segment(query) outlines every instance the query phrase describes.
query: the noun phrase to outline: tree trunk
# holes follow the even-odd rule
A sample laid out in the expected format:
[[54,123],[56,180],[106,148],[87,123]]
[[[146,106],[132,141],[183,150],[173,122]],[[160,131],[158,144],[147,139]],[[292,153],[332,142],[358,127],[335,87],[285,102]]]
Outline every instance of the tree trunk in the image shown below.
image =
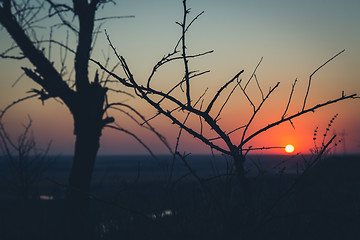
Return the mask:
[[93,129],[89,129],[88,131],[80,132],[76,135],[75,150],[72,167],[69,178],[69,183],[68,196],[67,196],[70,201],[78,201],[83,203],[88,199],[90,191],[91,180],[95,162],[97,154],[99,147],[100,135],[95,134]]
[[106,89],[101,87],[98,83],[92,83],[85,90],[78,93],[74,96],[70,109],[72,113],[74,121],[74,134],[76,135],[75,150],[73,159],[73,163],[69,179],[68,199],[72,201],[78,201],[82,202],[89,198],[91,179],[97,154],[100,145],[99,143],[102,129],[104,125],[103,118],[103,108],[106,91]]
[[242,187],[243,198],[245,206],[244,212],[245,214],[245,218],[246,218],[244,222],[246,222],[245,229],[246,232],[251,231],[252,227],[253,227],[256,220],[253,194],[253,190],[251,186],[250,182],[246,175],[244,167],[245,160],[245,156],[237,152],[233,156],[236,172],[237,177],[240,183],[241,189]]
[[244,170],[245,156],[242,155],[237,153],[233,155],[233,156],[236,172],[237,177],[241,185],[245,203],[247,207],[253,210],[254,206],[253,199],[253,194],[251,186],[249,180],[246,176],[245,169]]
[[75,148],[72,167],[69,178],[69,184],[67,192],[67,202],[65,216],[65,230],[63,239],[92,239],[94,236],[95,225],[94,210],[89,206],[91,182],[93,172],[96,158],[100,143],[101,132],[104,125],[103,114],[103,107],[106,90],[99,85],[93,83],[84,91],[75,95],[70,108],[74,119],[74,133],[76,137]]
[[69,179],[69,185],[67,194],[67,202],[65,212],[64,230],[62,239],[68,239],[72,240],[83,239],[95,239],[96,217],[95,219],[94,210],[90,206],[90,199],[89,197],[91,184],[91,180],[97,153],[99,146],[100,135],[94,134],[94,129],[89,129],[89,132],[80,132],[76,135],[75,152],[73,159],[73,163]]
[[245,172],[244,166],[245,160],[245,156],[237,151],[232,153],[232,156],[234,161],[237,178],[238,178],[242,192],[244,207],[242,212],[240,212],[240,217],[239,222],[241,222],[240,228],[238,228],[234,231],[238,233],[236,235],[240,236],[245,239],[252,239],[254,235],[254,231],[257,225],[256,222],[256,215],[254,203],[253,190],[250,182]]

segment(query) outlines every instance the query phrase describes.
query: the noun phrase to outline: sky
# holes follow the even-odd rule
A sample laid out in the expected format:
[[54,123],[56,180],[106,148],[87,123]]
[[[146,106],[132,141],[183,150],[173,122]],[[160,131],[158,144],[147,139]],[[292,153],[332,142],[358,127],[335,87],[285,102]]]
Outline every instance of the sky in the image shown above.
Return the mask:
[[[212,54],[190,61],[190,69],[210,72],[195,81],[192,89],[193,97],[197,98],[208,88],[206,99],[210,99],[223,84],[241,70],[246,71],[241,75],[242,81],[247,81],[261,58],[263,59],[256,73],[261,86],[265,93],[279,81],[279,86],[262,108],[249,129],[249,134],[272,122],[280,119],[285,109],[294,80],[298,79],[288,114],[296,113],[301,110],[310,74],[321,65],[337,53],[346,50],[314,75],[307,103],[309,107],[341,96],[342,90],[347,94],[360,93],[360,30],[358,26],[360,22],[360,2],[356,0],[335,1],[327,0],[282,1],[248,0],[241,1],[189,0],[188,5],[191,9],[190,17],[194,17],[201,12],[205,12],[192,26],[187,36],[188,53],[199,53],[214,49]],[[154,66],[163,56],[172,51],[181,33],[181,28],[174,22],[182,20],[182,0],[121,0],[115,5],[109,4],[98,11],[98,17],[134,15],[136,17],[109,20],[102,25],[102,30],[106,29],[117,50],[127,61],[136,79],[140,82],[144,82]],[[338,103],[294,120],[294,129],[288,122],[258,136],[248,146],[258,147],[295,145],[295,152],[308,153],[310,148],[314,147],[313,135],[316,128],[323,134],[332,116],[338,115],[331,127],[329,134],[337,134],[342,143],[333,151],[339,153],[360,153],[360,99]],[[54,100],[48,100],[43,106],[39,100],[33,99],[15,106],[7,114],[4,121],[10,134],[15,137],[23,130],[22,124],[26,123],[29,115],[33,121],[33,132],[39,146],[44,148],[48,142],[52,141],[51,154],[73,154],[74,139],[71,115],[65,107]],[[38,86],[23,76],[13,87],[21,73],[20,66],[31,66],[27,60],[18,61],[5,59],[0,59],[0,108],[2,109],[13,101],[26,95],[27,91]],[[241,92],[237,90],[222,113],[219,123],[227,132],[245,124],[250,118],[252,111],[249,103]],[[104,129],[99,154],[145,154],[146,150],[128,135],[108,129]],[[162,154],[168,153],[166,149],[151,132],[139,127],[124,115],[113,113],[119,125],[137,134],[155,153]],[[154,80],[154,86],[165,89],[178,81],[182,78],[183,68],[182,64],[170,64],[159,71]],[[105,34],[101,32],[97,38],[92,57],[104,62],[104,55],[110,57],[112,66],[117,60],[110,50]],[[179,129],[166,119],[160,117],[151,122],[168,140],[170,144],[174,146]],[[154,112],[145,102],[120,94],[111,94],[111,100],[115,102],[124,102],[133,106],[147,117],[153,116]],[[194,138],[185,134],[180,143],[181,151],[195,153],[210,153],[209,148]],[[0,52],[11,46],[12,42],[6,31],[0,29]],[[253,81],[249,86],[249,94],[255,103],[259,103],[262,97]],[[55,28],[52,36],[59,41],[66,41],[66,28]],[[54,47],[51,56],[59,68],[59,59],[65,55]],[[39,28],[38,35],[46,38],[48,34],[47,24],[52,24],[52,19],[44,24],[45,28]],[[68,74],[71,70],[74,56],[69,54],[66,59]],[[75,38],[69,34],[69,46],[75,46]],[[260,153],[283,153],[283,150],[275,149]],[[90,64],[90,78],[94,73],[97,67]],[[195,129],[199,127],[198,119],[191,119]],[[231,136],[235,139],[240,139],[239,132]],[[318,136],[316,144],[321,144],[322,137]],[[122,74],[119,68],[116,73]],[[120,85],[114,87],[121,89]]]

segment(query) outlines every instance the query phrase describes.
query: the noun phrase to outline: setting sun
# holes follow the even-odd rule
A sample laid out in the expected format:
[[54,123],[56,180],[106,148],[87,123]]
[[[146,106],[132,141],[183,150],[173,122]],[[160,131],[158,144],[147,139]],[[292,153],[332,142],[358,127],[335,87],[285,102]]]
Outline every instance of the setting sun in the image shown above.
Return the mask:
[[292,153],[294,150],[294,146],[292,145],[288,145],[285,147],[285,151],[288,153]]

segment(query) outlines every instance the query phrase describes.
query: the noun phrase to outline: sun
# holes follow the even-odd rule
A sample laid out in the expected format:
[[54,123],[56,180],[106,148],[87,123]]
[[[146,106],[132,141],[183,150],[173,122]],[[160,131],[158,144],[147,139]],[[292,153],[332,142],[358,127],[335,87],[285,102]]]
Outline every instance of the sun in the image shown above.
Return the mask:
[[294,150],[294,146],[289,144],[289,146],[288,144],[285,148],[285,151],[288,153],[292,153]]

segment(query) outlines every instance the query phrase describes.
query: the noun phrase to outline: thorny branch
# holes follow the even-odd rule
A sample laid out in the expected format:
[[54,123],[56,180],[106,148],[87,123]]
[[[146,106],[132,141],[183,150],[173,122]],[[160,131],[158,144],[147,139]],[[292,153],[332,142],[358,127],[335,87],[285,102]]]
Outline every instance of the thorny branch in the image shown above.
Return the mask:
[[191,104],[190,88],[189,75],[189,70],[188,61],[186,53],[186,47],[185,43],[186,43],[185,35],[186,37],[185,33],[187,29],[186,25],[187,15],[187,13],[188,15],[190,10],[188,8],[187,10],[186,1],[184,0],[183,3],[184,13],[183,22],[181,23],[182,31],[182,55],[184,64],[185,72],[185,76],[184,76],[186,87],[186,92],[187,104],[190,108]]
[[[241,143],[243,143],[245,136],[246,133],[249,127],[256,115],[258,113],[265,102],[278,86],[279,86],[280,82],[278,82],[274,87],[269,90],[268,94],[264,97],[262,101],[256,109],[254,104],[253,107],[254,107],[254,111],[250,119],[246,125],[246,126],[243,132],[241,140]],[[245,94],[245,91],[244,92]]]
[[314,112],[318,109],[334,103],[348,99],[352,99],[359,98],[356,93],[351,95],[347,96],[342,96],[338,98],[319,104],[307,109],[305,109],[302,111],[285,118],[283,118],[277,121],[272,123],[261,129],[260,129],[245,139],[243,141],[239,146],[239,148],[240,148],[256,136],[263,132],[267,131],[269,129],[281,124],[285,122],[301,116],[305,114],[310,112]]
[[[190,85],[190,70],[188,64],[188,58],[202,56],[203,54],[188,56],[186,50],[186,39],[185,37],[189,27],[202,13],[197,16],[187,27],[186,22],[189,12],[186,6],[186,1],[183,2],[184,17],[182,23],[176,23],[182,27],[182,35],[176,45],[174,51],[163,57],[154,67],[147,80],[146,87],[138,83],[132,74],[130,69],[125,60],[117,51],[110,39],[109,35],[106,33],[109,44],[121,64],[126,76],[125,79],[106,69],[100,62],[95,62],[98,66],[125,86],[133,89],[136,95],[145,100],[156,109],[158,113],[153,117],[147,120],[146,122],[160,115],[164,115],[172,121],[172,123],[177,125],[191,135],[200,140],[212,148],[229,155],[235,154],[236,151],[247,150],[245,151],[267,149],[266,147],[244,149],[244,145],[256,136],[263,132],[284,122],[289,121],[292,125],[292,119],[300,116],[308,112],[312,112],[321,107],[329,105],[342,100],[356,98],[356,94],[348,96],[343,95],[341,98],[335,99],[315,106],[309,109],[304,109],[299,113],[286,117],[294,90],[296,81],[293,85],[286,108],[280,120],[272,123],[246,137],[246,133],[249,127],[256,115],[261,109],[263,105],[270,95],[279,85],[278,83],[270,89],[267,95],[264,95],[256,75],[256,71],[262,62],[262,57],[244,87],[242,87],[238,78],[243,71],[241,71],[223,85],[216,93],[209,103],[204,111],[197,109],[191,104]],[[217,122],[222,110],[228,102],[236,87],[240,87],[243,93],[253,107],[253,113],[246,125],[236,128],[228,133],[225,132]],[[182,58],[184,67],[184,78],[166,93],[150,87],[150,82],[156,71],[166,63],[170,61],[180,60]],[[173,113],[175,110],[179,110],[194,114],[200,118],[200,132],[195,131],[194,127],[190,126],[185,122],[180,121]],[[215,118],[210,116],[209,113],[213,108],[221,93],[236,80],[236,84],[232,89],[224,102]],[[247,87],[254,77],[261,95],[262,100],[258,106],[255,105],[246,91]],[[173,91],[183,83],[186,83],[186,101],[184,102],[172,95]],[[229,136],[231,133],[243,129],[241,140],[238,145],[234,145]],[[204,122],[210,127],[211,131],[215,131],[218,136],[212,138],[206,137],[202,130]],[[170,110],[166,108],[164,104],[160,104],[165,100],[175,104],[176,107]],[[220,145],[216,145],[211,141],[220,139],[224,142],[226,147]],[[175,54],[179,52],[177,49],[180,44],[182,49],[182,57],[176,57]],[[339,54],[338,54],[318,68],[310,77],[311,78],[316,72]],[[153,100],[152,96],[162,97],[160,101]],[[311,87],[309,81],[308,89]]]
[[[169,183],[171,182],[173,174],[174,166],[176,158],[177,154],[178,156],[179,149],[178,151],[181,136],[182,136],[183,129],[184,128],[180,127],[176,140],[176,142],[174,150],[172,162],[170,168],[169,179]],[[185,125],[191,113],[189,112],[187,112],[186,116],[183,122],[183,125]],[[205,94],[205,93],[194,103],[194,107],[202,100]]]
[[233,82],[238,79],[240,75],[245,71],[243,70],[240,71],[240,72],[236,74],[233,78],[224,84],[217,92],[209,104],[205,111],[207,113],[209,113],[215,102],[220,95],[222,91],[228,87],[228,85],[229,85]]

